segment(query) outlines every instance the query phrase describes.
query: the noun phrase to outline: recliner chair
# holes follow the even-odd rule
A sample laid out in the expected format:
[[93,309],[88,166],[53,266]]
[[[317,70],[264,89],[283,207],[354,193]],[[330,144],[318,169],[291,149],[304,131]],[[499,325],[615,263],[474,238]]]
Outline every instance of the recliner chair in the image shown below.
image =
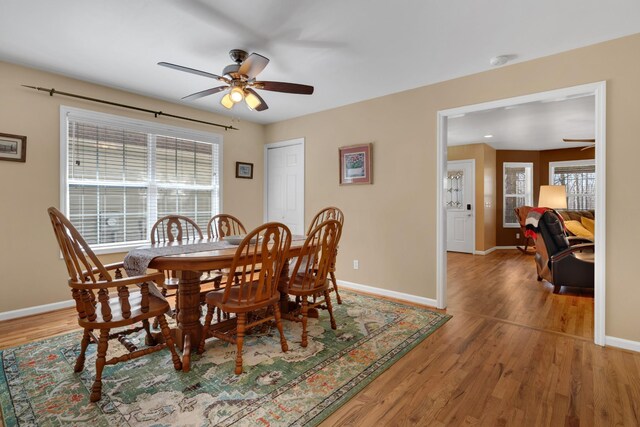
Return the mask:
[[553,211],[546,211],[539,220],[536,242],[536,251],[535,258],[538,275],[538,280],[546,280],[554,285],[554,293],[558,293],[562,286],[571,287],[594,288],[594,243],[586,239],[574,239],[570,242],[565,233],[564,228],[557,214]]

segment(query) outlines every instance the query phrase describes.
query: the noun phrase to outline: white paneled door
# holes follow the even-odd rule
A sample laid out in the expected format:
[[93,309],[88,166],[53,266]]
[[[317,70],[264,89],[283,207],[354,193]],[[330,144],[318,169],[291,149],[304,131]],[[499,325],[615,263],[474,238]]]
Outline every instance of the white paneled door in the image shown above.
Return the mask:
[[304,234],[305,230],[304,223],[304,143],[302,139],[296,139],[267,145],[265,154],[266,164],[266,181],[265,185],[266,193],[266,221],[274,221],[281,222],[288,226],[293,234]]
[[448,161],[445,195],[445,205],[447,212],[447,250],[457,252],[474,253],[475,239],[475,208],[474,204],[475,182],[475,167],[474,160]]

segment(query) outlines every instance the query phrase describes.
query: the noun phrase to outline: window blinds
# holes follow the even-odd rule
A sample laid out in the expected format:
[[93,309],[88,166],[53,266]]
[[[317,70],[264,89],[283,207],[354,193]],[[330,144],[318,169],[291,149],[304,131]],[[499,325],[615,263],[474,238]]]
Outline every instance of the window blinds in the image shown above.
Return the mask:
[[67,120],[67,136],[66,141],[67,173],[66,179],[68,216],[90,245],[117,245],[148,240],[150,227],[158,217],[170,214],[180,214],[193,218],[203,229],[211,216],[219,211],[219,144],[194,140],[186,137],[167,136],[124,123],[73,117],[69,116]]

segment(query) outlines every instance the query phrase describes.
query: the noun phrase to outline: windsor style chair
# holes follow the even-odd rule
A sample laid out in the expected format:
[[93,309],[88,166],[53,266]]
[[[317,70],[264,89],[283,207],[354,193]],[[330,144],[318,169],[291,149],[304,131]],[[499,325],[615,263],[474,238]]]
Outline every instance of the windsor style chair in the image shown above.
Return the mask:
[[[224,290],[209,292],[206,297],[207,313],[202,331],[198,352],[202,353],[205,348],[205,340],[212,336],[237,345],[235,374],[242,374],[242,354],[245,332],[250,328],[274,319],[279,332],[282,352],[288,351],[288,347],[283,331],[279,306],[280,296],[278,285],[281,273],[291,242],[291,234],[287,226],[280,223],[267,223],[250,232],[238,246],[228,272]],[[214,309],[227,313],[235,314],[236,326],[232,329],[212,327]],[[260,317],[254,314],[259,310],[264,311]],[[255,270],[259,262],[261,269]]]
[[[66,217],[54,207],[49,207],[48,213],[69,274],[68,284],[71,290],[78,316],[78,324],[84,329],[79,356],[76,361],[74,371],[81,372],[84,368],[86,350],[90,343],[97,343],[96,373],[90,396],[91,402],[100,401],[102,393],[102,374],[104,366],[126,361],[168,348],[175,369],[179,370],[183,367],[176,351],[165,316],[170,310],[169,303],[161,296],[154,283],[161,284],[164,280],[164,276],[161,272],[131,277],[123,277],[123,263],[103,265],[80,234]],[[107,359],[108,342],[113,339],[118,339],[130,353]],[[144,330],[151,347],[139,348],[126,338],[129,334]],[[150,330],[149,319],[155,318],[160,326],[165,343],[156,344]],[[138,323],[142,326],[111,333],[111,329],[134,325]],[[130,285],[138,285],[137,289],[131,290]],[[93,333],[99,330],[99,336]]]

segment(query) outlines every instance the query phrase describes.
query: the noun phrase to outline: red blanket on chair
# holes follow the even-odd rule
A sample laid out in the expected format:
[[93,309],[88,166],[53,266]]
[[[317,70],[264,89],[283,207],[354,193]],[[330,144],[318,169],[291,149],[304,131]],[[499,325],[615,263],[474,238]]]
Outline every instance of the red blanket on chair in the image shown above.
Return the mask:
[[564,230],[566,230],[564,223],[563,217],[552,209],[543,207],[539,207],[537,208],[532,208],[529,212],[526,219],[525,226],[525,236],[530,237],[535,240],[539,231],[539,222],[543,214],[548,211],[552,211],[556,213],[561,223]]

